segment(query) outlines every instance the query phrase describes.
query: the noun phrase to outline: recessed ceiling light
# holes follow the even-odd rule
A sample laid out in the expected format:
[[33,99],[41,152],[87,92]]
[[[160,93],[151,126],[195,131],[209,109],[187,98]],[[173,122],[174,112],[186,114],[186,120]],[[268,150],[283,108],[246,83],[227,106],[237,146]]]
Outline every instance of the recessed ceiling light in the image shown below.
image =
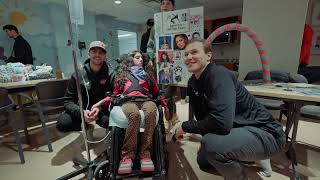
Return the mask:
[[114,3],[117,4],[121,4],[123,2],[119,0],[115,0]]

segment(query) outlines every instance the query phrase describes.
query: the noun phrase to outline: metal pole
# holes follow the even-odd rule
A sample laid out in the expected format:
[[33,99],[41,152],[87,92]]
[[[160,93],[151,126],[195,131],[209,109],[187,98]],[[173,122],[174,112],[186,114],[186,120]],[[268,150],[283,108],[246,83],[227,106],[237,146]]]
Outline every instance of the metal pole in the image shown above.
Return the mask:
[[[90,151],[89,148],[87,140],[86,127],[85,128],[84,114],[83,103],[81,91],[80,82],[80,75],[78,67],[76,51],[78,50],[76,48],[74,34],[73,32],[76,32],[75,34],[77,34],[76,39],[78,39],[79,33],[77,33],[78,32],[78,28],[77,24],[73,24],[71,22],[71,16],[70,12],[71,12],[70,8],[73,8],[69,6],[68,0],[66,0],[69,11],[69,16],[68,20],[69,26],[69,31],[71,42],[72,51],[74,67],[76,79],[76,84],[78,97],[78,101],[80,110],[82,124],[81,122],[82,132],[82,133],[86,150],[88,163],[92,162],[91,161]],[[88,179],[92,179],[92,172],[91,168],[88,168]],[[73,25],[74,25],[75,29],[73,29]]]

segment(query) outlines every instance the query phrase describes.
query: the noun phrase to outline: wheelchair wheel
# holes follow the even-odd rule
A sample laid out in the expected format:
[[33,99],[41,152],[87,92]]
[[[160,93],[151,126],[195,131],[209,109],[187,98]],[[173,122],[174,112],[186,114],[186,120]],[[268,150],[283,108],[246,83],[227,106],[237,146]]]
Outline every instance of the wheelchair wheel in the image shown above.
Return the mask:
[[165,142],[163,139],[164,134],[163,133],[161,125],[160,125],[155,128],[157,128],[155,132],[155,138],[154,138],[156,149],[156,161],[158,174],[155,176],[153,176],[153,179],[167,179],[168,165],[168,161],[167,154],[165,148]]
[[112,130],[112,143],[110,161],[109,165],[110,179],[116,179],[118,167],[118,163],[120,158],[121,144],[122,141],[120,140],[121,138],[121,129],[117,127],[113,127]]
[[109,160],[106,160],[102,162],[95,168],[94,175],[95,180],[106,180],[110,179],[110,173],[109,164]]

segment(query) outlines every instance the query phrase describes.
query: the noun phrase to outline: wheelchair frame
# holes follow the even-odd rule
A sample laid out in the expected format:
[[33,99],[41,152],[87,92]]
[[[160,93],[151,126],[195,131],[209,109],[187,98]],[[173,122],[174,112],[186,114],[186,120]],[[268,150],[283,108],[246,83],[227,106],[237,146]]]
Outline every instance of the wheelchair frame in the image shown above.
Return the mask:
[[[125,129],[117,127],[112,127],[111,138],[111,149],[109,155],[109,161],[104,162],[99,168],[99,165],[95,171],[95,175],[96,179],[120,179],[134,177],[144,178],[147,177],[151,177],[154,179],[166,179],[168,170],[168,154],[165,147],[166,140],[164,123],[162,106],[158,104],[159,118],[158,123],[155,128],[153,138],[153,148],[152,157],[155,167],[155,172],[141,172],[139,168],[140,167],[137,162],[137,158],[133,162],[133,171],[131,174],[121,175],[117,174],[120,159],[120,155],[124,137]],[[99,178],[96,176],[99,175]]]

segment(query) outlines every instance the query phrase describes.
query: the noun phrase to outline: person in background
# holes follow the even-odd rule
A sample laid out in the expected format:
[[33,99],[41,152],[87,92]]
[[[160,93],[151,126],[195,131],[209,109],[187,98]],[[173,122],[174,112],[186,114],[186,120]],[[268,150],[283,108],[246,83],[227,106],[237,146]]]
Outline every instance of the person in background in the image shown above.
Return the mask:
[[[100,41],[91,42],[88,54],[89,58],[85,61],[84,66],[80,71],[82,77],[80,81],[81,91],[84,109],[84,116],[86,124],[89,130],[93,128],[88,125],[93,122],[102,127],[107,128],[109,123],[109,113],[106,109],[98,113],[91,112],[90,109],[93,105],[105,97],[106,92],[112,92],[114,87],[113,88],[114,79],[115,75],[113,70],[109,68],[106,59],[106,47],[104,43]],[[81,131],[81,116],[80,112],[81,110],[78,103],[78,96],[76,84],[76,79],[75,74],[73,74],[68,84],[65,96],[69,98],[64,103],[65,112],[60,115],[57,122],[56,128],[61,132]]]
[[[164,90],[165,92],[164,96],[167,101],[168,106],[171,116],[170,115],[171,118],[166,120],[169,122],[166,122],[167,126],[167,131],[172,126],[179,121],[179,119],[176,110],[176,106],[174,98],[175,93],[176,95],[177,87],[169,86],[164,86]],[[150,30],[150,35],[147,47],[147,52],[150,59],[149,64],[154,66],[155,70],[156,69],[156,65],[155,48],[155,34],[154,27]],[[174,11],[175,7],[175,0],[161,0],[160,9],[161,12],[165,12]]]
[[197,157],[197,161],[201,170],[208,171],[216,170],[227,180],[247,180],[248,177],[239,161],[258,161],[270,158],[273,155],[280,152],[285,146],[286,138],[285,134],[279,121],[275,120],[270,112],[254,98],[234,75],[234,74],[222,66],[218,66],[211,62],[213,58],[212,46],[206,41],[202,39],[195,39],[190,41],[185,49],[185,58],[184,62],[188,70],[192,75],[188,82],[188,89],[189,101],[196,119],[183,122],[177,129],[175,135],[175,139],[180,139],[185,132],[202,135],[201,144]]
[[14,63],[19,62],[23,64],[33,64],[33,60],[32,51],[30,44],[20,35],[18,30],[16,26],[8,24],[8,25],[3,26],[3,29],[8,37],[11,38],[13,38],[15,41],[13,47],[13,49],[10,56],[6,61],[8,63]]
[[317,82],[318,84],[320,81],[320,66],[308,66],[310,62],[310,52],[312,45],[312,40],[314,31],[313,30],[311,26],[307,24],[305,24],[304,30],[302,43],[301,48],[300,57],[299,61],[298,74],[305,76],[310,84]]
[[140,50],[144,53],[148,52],[147,51],[147,46],[150,34],[151,29],[154,25],[154,20],[155,19],[151,18],[149,19],[148,19],[146,23],[147,27],[147,31],[143,34],[141,39]]

